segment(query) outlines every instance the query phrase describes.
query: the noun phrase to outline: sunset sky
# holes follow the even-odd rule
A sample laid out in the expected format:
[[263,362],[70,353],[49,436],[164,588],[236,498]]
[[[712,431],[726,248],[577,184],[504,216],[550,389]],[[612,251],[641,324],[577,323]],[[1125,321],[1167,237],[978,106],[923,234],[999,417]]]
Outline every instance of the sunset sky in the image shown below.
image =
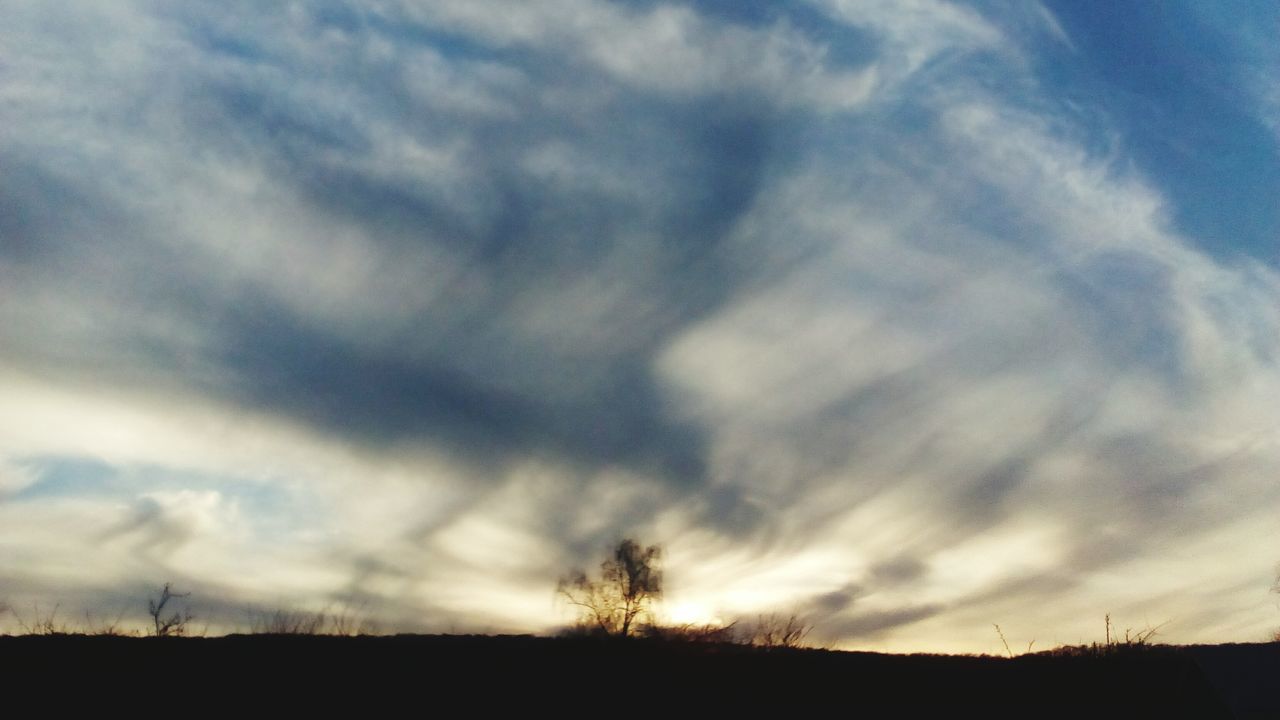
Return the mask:
[[[1158,626],[1164,642],[1258,641],[1280,628],[1280,413],[1280,9],[1272,0],[1205,2],[854,0],[358,0],[181,2],[0,0],[0,597],[26,618],[56,605],[66,617],[143,615],[146,596],[170,580],[214,630],[243,628],[248,608],[354,608],[390,631],[549,632],[573,618],[554,598],[555,580],[575,565],[589,569],[623,536],[666,548],[666,620],[719,623],[768,611],[805,615],[820,643],[869,650],[1003,652],[994,623],[1017,649],[1102,640],[1105,613],[1119,629]],[[0,632],[18,631],[13,613],[0,615]]]

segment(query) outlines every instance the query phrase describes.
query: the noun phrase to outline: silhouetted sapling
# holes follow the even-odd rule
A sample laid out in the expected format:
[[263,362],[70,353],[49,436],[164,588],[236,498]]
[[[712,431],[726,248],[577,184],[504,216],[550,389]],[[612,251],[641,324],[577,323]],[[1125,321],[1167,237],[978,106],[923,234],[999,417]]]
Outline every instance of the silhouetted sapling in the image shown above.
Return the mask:
[[167,617],[164,616],[166,606],[175,598],[187,598],[191,593],[174,593],[171,587],[171,583],[165,583],[158,598],[148,599],[148,614],[153,618],[153,635],[157,637],[185,635],[186,627],[193,617],[188,610],[177,611]]

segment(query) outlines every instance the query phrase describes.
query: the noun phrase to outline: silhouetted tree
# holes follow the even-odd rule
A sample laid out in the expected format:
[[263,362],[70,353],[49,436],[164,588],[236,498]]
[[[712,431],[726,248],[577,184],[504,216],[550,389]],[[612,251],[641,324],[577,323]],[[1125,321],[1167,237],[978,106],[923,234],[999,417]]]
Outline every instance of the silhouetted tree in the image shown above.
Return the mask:
[[164,616],[166,606],[172,599],[189,597],[190,593],[176,593],[172,591],[171,583],[165,583],[158,598],[148,599],[148,614],[152,617],[154,626],[153,634],[157,637],[184,635],[186,631],[186,626],[194,618],[189,611],[177,611],[167,617]]
[[624,637],[631,635],[639,619],[650,612],[650,605],[661,597],[663,578],[659,565],[663,552],[657,545],[644,547],[630,538],[620,541],[602,565],[599,580],[590,579],[583,571],[575,569],[559,580],[557,594],[579,610],[584,623],[610,635]]

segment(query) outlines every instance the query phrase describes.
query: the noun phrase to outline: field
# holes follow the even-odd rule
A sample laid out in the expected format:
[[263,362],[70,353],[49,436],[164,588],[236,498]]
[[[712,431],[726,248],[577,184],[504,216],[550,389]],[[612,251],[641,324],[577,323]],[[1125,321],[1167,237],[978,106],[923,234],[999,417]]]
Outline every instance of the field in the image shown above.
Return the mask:
[[1106,654],[1040,654],[1015,657],[900,655],[785,648],[766,649],[726,644],[517,636],[419,636],[360,637],[244,635],[210,638],[148,638],[66,635],[0,637],[0,673],[13,696],[39,700],[44,710],[76,706],[123,708],[139,714],[171,716],[212,709],[284,712],[345,709],[413,715],[467,716],[515,707],[573,716],[723,714],[759,710],[808,714],[833,711],[852,716],[940,716],[965,709],[984,717],[1280,717],[1280,644],[1173,647],[1157,645]]

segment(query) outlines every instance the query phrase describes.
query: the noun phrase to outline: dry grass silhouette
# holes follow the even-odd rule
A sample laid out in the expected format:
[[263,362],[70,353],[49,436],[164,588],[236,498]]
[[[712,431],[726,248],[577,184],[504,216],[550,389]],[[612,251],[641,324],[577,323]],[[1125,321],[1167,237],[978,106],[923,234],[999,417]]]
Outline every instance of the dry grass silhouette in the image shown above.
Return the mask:
[[642,629],[641,636],[662,641],[690,643],[717,643],[726,644],[739,642],[739,634],[737,624],[733,623],[725,625],[687,623],[683,624],[666,625],[652,624],[646,626]]
[[1103,657],[1144,652],[1160,646],[1152,640],[1166,623],[1155,626],[1148,626],[1140,630],[1125,629],[1122,636],[1113,626],[1109,612],[1104,618],[1105,635],[1103,643],[1095,642],[1085,645],[1064,645],[1043,653],[1056,656]]
[[46,611],[41,609],[39,603],[33,603],[30,615],[25,615],[14,608],[10,608],[18,625],[25,635],[63,635],[74,634],[79,631],[57,617],[61,608],[60,603],[54,605],[52,609]]
[[327,609],[316,611],[294,608],[278,608],[270,610],[252,609],[248,611],[250,634],[293,635],[326,635],[355,637],[379,634],[377,624],[364,617],[359,608],[344,606],[335,611]]

